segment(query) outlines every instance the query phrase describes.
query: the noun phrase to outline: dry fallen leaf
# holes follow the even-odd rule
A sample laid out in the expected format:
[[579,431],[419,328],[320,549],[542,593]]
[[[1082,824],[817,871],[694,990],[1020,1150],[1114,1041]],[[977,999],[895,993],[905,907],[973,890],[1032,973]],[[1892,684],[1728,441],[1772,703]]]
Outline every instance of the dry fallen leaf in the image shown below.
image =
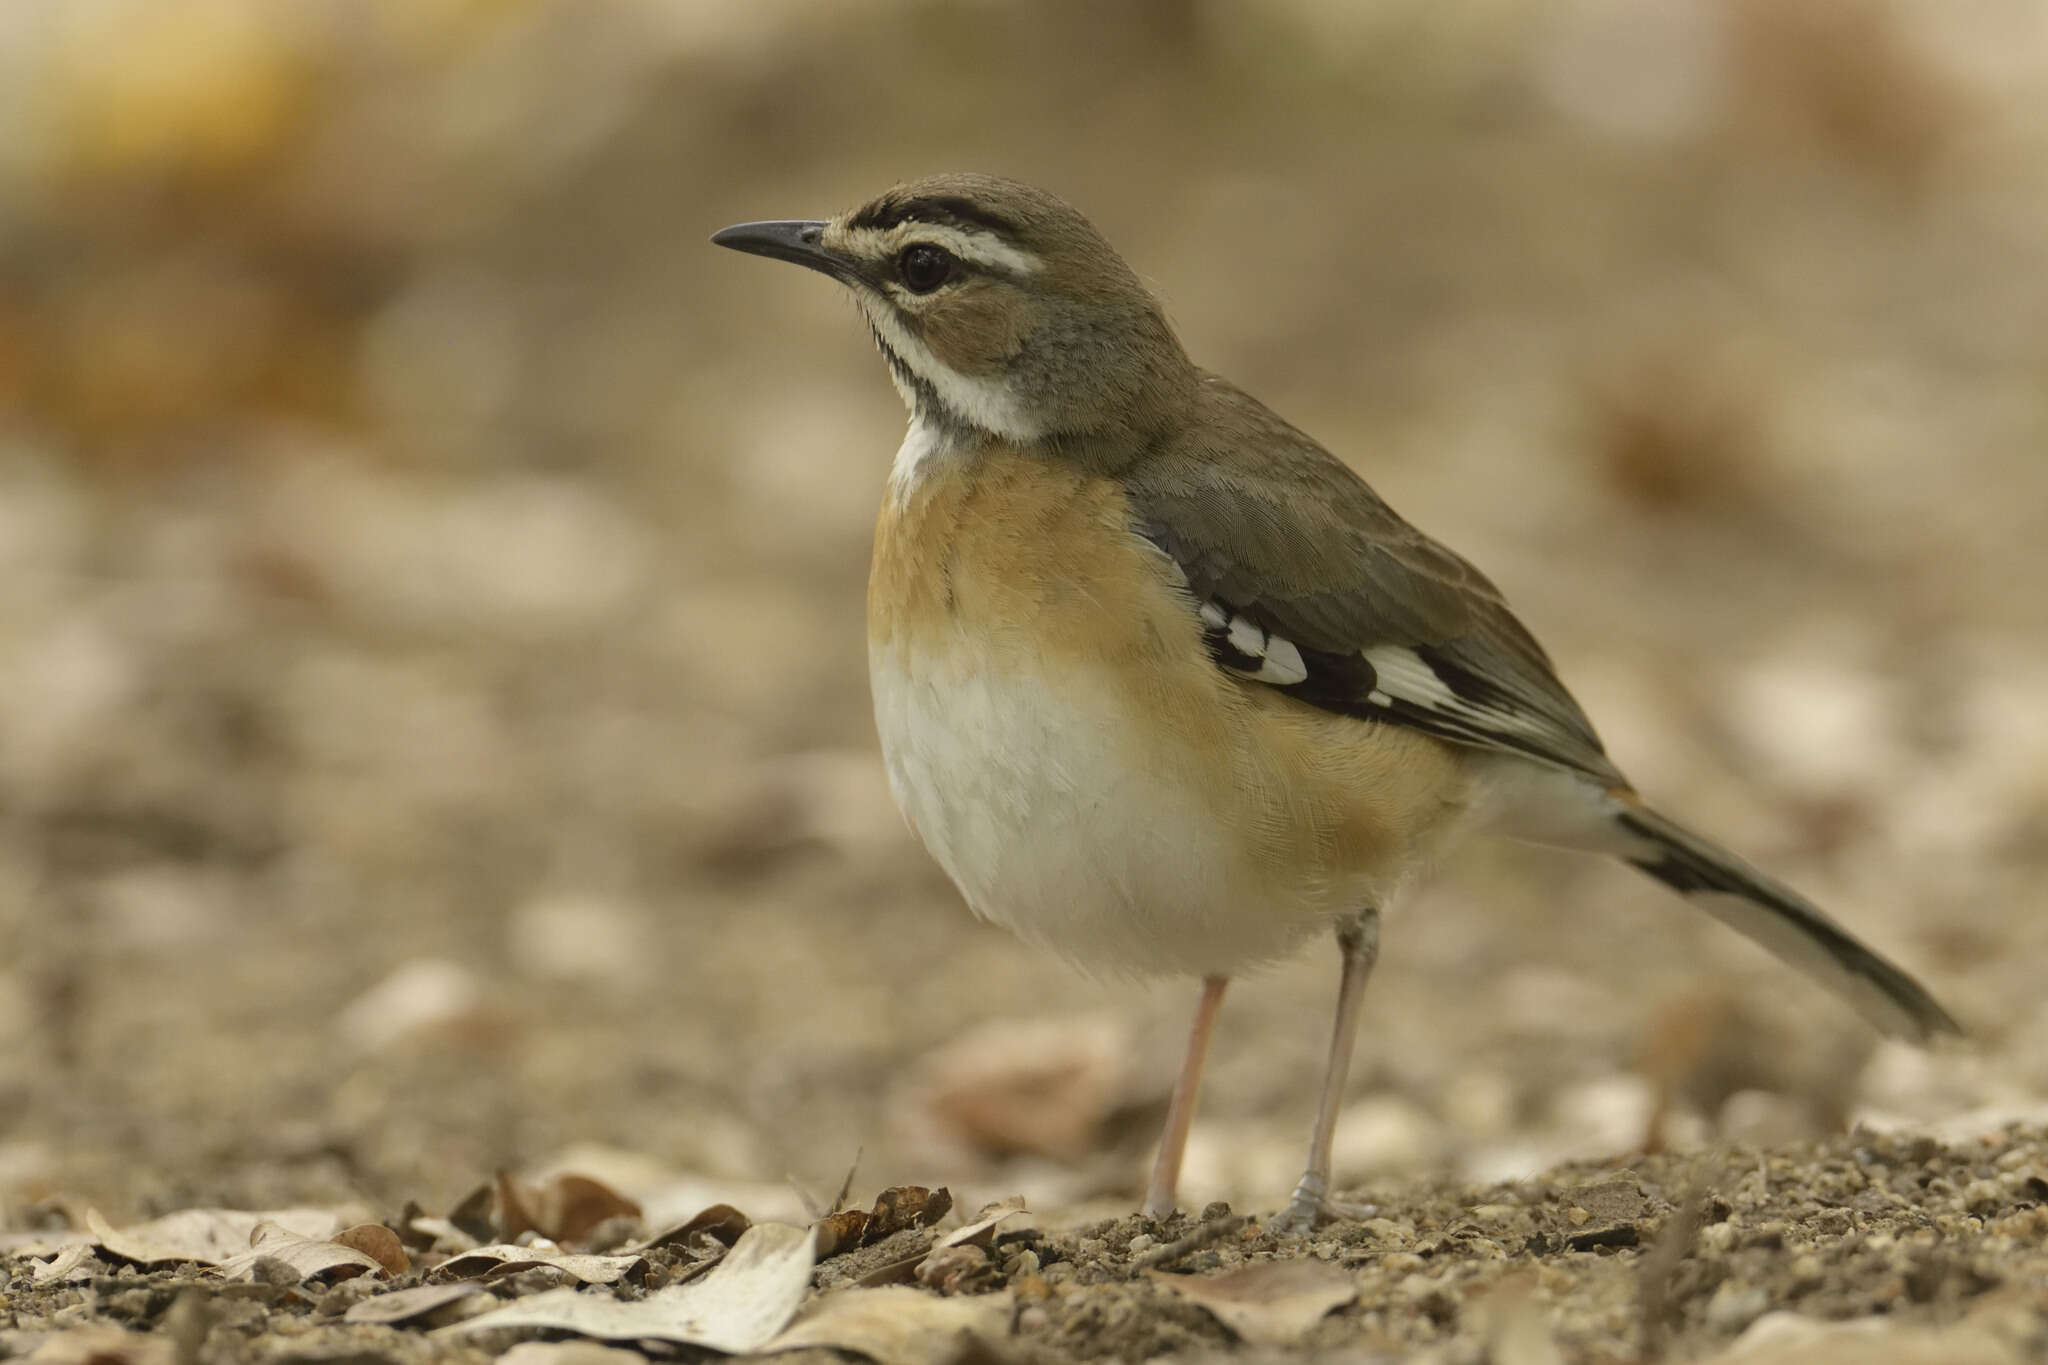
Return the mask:
[[446,1221],[476,1244],[485,1244],[498,1238],[493,1213],[497,1195],[495,1183],[487,1183],[472,1190],[448,1213]]
[[333,1237],[335,1242],[354,1249],[374,1259],[388,1276],[404,1275],[411,1267],[411,1261],[397,1233],[382,1224],[364,1223],[344,1230]]
[[751,1224],[747,1216],[731,1205],[722,1203],[710,1206],[690,1218],[653,1235],[629,1250],[643,1251],[670,1244],[684,1244],[701,1235],[718,1241],[729,1247],[734,1245]]
[[641,1206],[595,1178],[563,1172],[530,1187],[529,1207],[540,1231],[560,1243],[581,1244],[601,1225],[615,1218],[641,1219]]
[[846,1209],[828,1215],[816,1221],[813,1225],[817,1248],[816,1253],[819,1260],[825,1260],[860,1247],[865,1242],[870,1220],[869,1212],[856,1209]]
[[405,1247],[412,1251],[426,1251],[432,1249],[436,1239],[433,1231],[415,1226],[425,1216],[424,1211],[416,1201],[407,1199],[398,1217],[391,1225]]
[[603,1223],[616,1218],[641,1219],[641,1206],[596,1179],[571,1172],[558,1172],[538,1182],[521,1181],[501,1170],[494,1179],[492,1214],[498,1240],[511,1241],[532,1230],[558,1243],[580,1243]]
[[35,1266],[32,1275],[33,1281],[40,1284],[61,1280],[71,1275],[91,1256],[93,1248],[90,1244],[80,1242],[65,1248],[49,1261]]
[[943,1187],[900,1186],[882,1190],[871,1211],[844,1209],[821,1218],[814,1225],[818,1239],[818,1258],[822,1260],[874,1243],[903,1230],[931,1226],[952,1210],[951,1192]]
[[735,1354],[759,1350],[788,1323],[809,1290],[814,1242],[810,1228],[784,1224],[757,1224],[748,1230],[718,1266],[698,1280],[650,1293],[640,1300],[627,1302],[566,1288],[550,1290],[440,1330],[461,1333],[504,1327],[533,1327],[613,1340],[653,1339],[687,1343]]
[[1356,1297],[1357,1287],[1351,1272],[1322,1260],[1263,1261],[1213,1275],[1185,1276],[1152,1271],[1152,1279],[1204,1308],[1245,1342],[1258,1345],[1290,1345],[1302,1339],[1326,1314]]
[[919,1228],[933,1226],[952,1209],[952,1195],[946,1187],[899,1186],[886,1189],[878,1196],[868,1220],[865,1241],[875,1242],[906,1228]]
[[[802,1222],[817,1216],[796,1188],[787,1181],[771,1182],[715,1178],[696,1173],[645,1153],[599,1144],[578,1142],[525,1170],[524,1177],[544,1188],[556,1177],[570,1175],[594,1181],[638,1206],[640,1219],[648,1230],[671,1227],[713,1205],[724,1204],[743,1210],[759,1221]],[[746,1166],[760,1146],[761,1134],[736,1119],[707,1114],[693,1137],[700,1159],[719,1169]]]
[[914,1253],[877,1267],[854,1280],[854,1285],[862,1288],[907,1285],[916,1279],[918,1271],[928,1257],[930,1248],[920,1248]]
[[300,1238],[325,1241],[343,1228],[342,1219],[325,1210],[303,1208],[264,1212],[221,1209],[187,1209],[120,1230],[112,1228],[95,1209],[87,1209],[84,1219],[96,1245],[112,1256],[146,1267],[177,1262],[217,1265],[247,1253],[259,1227],[270,1223]]
[[828,1348],[860,1354],[884,1365],[940,1365],[961,1358],[968,1339],[998,1340],[1006,1336],[1013,1304],[1008,1292],[968,1298],[941,1298],[909,1288],[845,1289],[825,1296],[762,1349],[765,1353],[811,1348]]
[[[33,1257],[38,1258],[54,1256],[74,1245],[91,1245],[93,1240],[89,1233],[77,1228],[60,1230],[27,1232],[12,1232],[0,1231],[0,1257]],[[49,1201],[53,1211],[82,1221],[83,1213],[73,1215],[70,1210],[58,1208],[55,1198]]]
[[[979,1211],[974,1220],[946,1235],[939,1243],[940,1247],[974,1245],[986,1248],[996,1239],[999,1230],[1006,1232],[1021,1231],[1031,1226],[1030,1216],[1022,1196],[1012,1197],[986,1206]],[[1003,1224],[1020,1218],[1026,1220],[1004,1229]]]
[[541,1243],[528,1245],[492,1244],[461,1253],[435,1268],[435,1278],[493,1279],[539,1266],[552,1266],[587,1284],[614,1284],[647,1264],[641,1255],[600,1255],[565,1252]]
[[494,1201],[492,1207],[492,1223],[498,1241],[513,1241],[529,1231],[546,1233],[530,1210],[530,1192],[507,1171],[499,1170],[494,1177]]
[[481,1284],[475,1281],[459,1281],[454,1283],[426,1285],[379,1295],[351,1305],[343,1316],[345,1322],[361,1324],[396,1325],[425,1317],[452,1303],[483,1291]]
[[316,1280],[331,1281],[352,1278],[366,1272],[385,1274],[379,1261],[363,1252],[326,1237],[306,1237],[278,1223],[267,1222],[256,1227],[247,1250],[220,1263],[218,1270],[228,1279],[257,1279],[270,1275],[269,1266],[286,1265],[300,1282]]

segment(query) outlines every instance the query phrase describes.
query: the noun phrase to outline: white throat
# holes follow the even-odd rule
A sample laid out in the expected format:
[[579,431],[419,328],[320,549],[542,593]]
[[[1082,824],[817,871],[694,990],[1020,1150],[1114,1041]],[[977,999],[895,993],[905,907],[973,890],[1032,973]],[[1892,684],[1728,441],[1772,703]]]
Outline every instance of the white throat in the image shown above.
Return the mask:
[[922,481],[942,463],[949,453],[952,443],[943,425],[928,420],[913,409],[910,425],[894,459],[889,479],[889,494],[900,503],[908,498]]

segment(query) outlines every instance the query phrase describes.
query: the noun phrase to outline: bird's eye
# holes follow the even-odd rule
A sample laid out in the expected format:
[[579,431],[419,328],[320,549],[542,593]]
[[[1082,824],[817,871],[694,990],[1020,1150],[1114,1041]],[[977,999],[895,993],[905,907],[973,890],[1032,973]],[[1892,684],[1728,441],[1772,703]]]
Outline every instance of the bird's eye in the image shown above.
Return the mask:
[[909,246],[898,256],[897,266],[903,282],[914,294],[929,294],[953,278],[959,263],[956,257],[939,247],[928,243],[917,243]]

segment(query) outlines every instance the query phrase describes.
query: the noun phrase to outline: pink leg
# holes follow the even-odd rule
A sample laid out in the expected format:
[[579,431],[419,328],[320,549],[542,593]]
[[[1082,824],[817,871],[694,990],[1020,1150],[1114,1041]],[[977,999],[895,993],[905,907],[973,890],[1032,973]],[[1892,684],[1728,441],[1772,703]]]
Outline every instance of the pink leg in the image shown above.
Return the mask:
[[1340,986],[1329,1056],[1306,1168],[1287,1210],[1272,1224],[1275,1231],[1308,1231],[1328,1209],[1334,1133],[1356,1041],[1357,1020],[1366,984],[1377,959],[1380,919],[1376,909],[1368,908],[1339,928],[1338,938],[1342,959]]
[[1200,999],[1192,1026],[1183,1065],[1174,1089],[1143,1211],[1148,1217],[1163,1220],[1175,1211],[1177,1186],[1212,1029],[1229,979],[1221,976],[1204,977]]

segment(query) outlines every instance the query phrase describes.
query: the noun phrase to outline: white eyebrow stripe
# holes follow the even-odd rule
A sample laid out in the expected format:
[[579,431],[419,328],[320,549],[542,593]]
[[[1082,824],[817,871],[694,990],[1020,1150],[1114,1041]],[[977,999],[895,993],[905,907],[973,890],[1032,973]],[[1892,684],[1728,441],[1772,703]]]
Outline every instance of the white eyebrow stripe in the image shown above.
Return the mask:
[[1028,275],[1041,270],[1043,262],[1035,255],[1012,246],[991,233],[919,221],[907,221],[889,229],[855,228],[850,235],[870,238],[878,255],[893,256],[914,242],[928,242],[939,246],[965,261],[990,269],[1014,275]]

